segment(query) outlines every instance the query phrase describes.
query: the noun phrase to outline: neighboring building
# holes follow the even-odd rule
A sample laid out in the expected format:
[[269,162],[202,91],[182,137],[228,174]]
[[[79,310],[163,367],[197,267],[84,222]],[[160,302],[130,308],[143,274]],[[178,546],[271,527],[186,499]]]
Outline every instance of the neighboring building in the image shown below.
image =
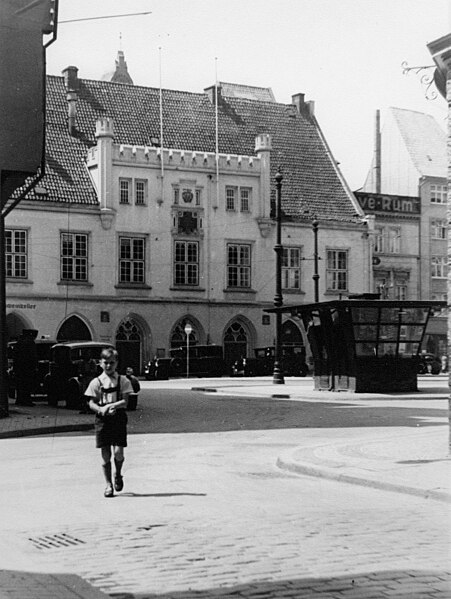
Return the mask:
[[[275,287],[275,175],[280,165],[283,174],[282,199],[283,286],[284,304],[313,301],[314,249],[313,218],[319,221],[318,248],[321,299],[332,299],[370,290],[370,253],[368,230],[363,213],[344,180],[315,119],[312,102],[305,102],[302,94],[293,95],[293,105],[276,103],[269,89],[221,83],[200,94],[135,86],[121,79],[121,83],[79,79],[76,67],[67,67],[63,77],[47,77],[47,171],[42,183],[6,218],[7,316],[9,338],[15,337],[22,328],[37,328],[40,334],[59,339],[89,339],[111,341],[119,348],[123,366],[130,364],[140,373],[144,362],[186,342],[185,323],[192,324],[191,343],[223,345],[227,364],[274,342],[274,318],[262,310],[273,306]],[[304,334],[294,316],[283,322],[283,343],[303,346]],[[116,68],[127,73],[122,54]]]
[[[374,240],[373,279],[374,290],[380,292],[383,298],[402,299],[446,300],[448,268],[447,259],[447,177],[446,134],[432,116],[414,111],[396,108],[390,108],[380,133],[376,124],[376,139],[374,160],[362,190],[355,193],[363,210],[375,216]],[[437,317],[432,320],[427,332],[424,348],[439,355],[446,353],[446,317]]]

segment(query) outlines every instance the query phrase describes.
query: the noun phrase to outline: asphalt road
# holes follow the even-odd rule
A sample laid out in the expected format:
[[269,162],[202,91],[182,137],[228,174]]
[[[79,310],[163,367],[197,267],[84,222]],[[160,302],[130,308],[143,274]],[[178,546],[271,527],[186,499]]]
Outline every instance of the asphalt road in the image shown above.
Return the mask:
[[289,474],[276,468],[276,457],[286,449],[322,439],[360,437],[371,427],[371,434],[386,433],[388,426],[395,436],[409,426],[432,426],[447,419],[444,401],[357,404],[351,401],[317,402],[244,398],[181,390],[143,389],[138,412],[130,414],[129,446],[126,452],[124,492],[109,500],[104,498],[99,459],[92,433],[62,434],[45,437],[0,440],[0,490],[0,568],[34,569],[43,572],[75,572],[113,597],[143,598],[243,597],[263,599],[308,597],[335,598],[366,597],[451,597],[451,584],[444,571],[449,570],[449,507],[438,502]]

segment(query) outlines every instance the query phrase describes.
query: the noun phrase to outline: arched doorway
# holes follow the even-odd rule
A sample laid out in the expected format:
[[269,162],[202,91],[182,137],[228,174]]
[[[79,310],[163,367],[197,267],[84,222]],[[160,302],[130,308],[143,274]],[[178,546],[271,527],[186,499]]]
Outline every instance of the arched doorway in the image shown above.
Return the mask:
[[142,360],[141,356],[142,342],[142,332],[140,327],[133,318],[128,317],[119,324],[115,340],[116,348],[119,354],[119,370],[123,373],[128,366],[133,368],[135,375],[141,375],[141,368]]
[[92,341],[92,336],[90,331],[86,324],[77,316],[73,315],[66,319],[59,329],[57,335],[57,342],[76,341]]
[[228,327],[225,332],[224,339],[224,358],[228,368],[230,368],[238,359],[248,357],[248,335],[243,325],[238,321],[233,321]]
[[193,320],[188,318],[185,318],[176,324],[172,333],[170,341],[170,348],[173,349],[180,347],[185,347],[187,344],[187,336],[184,329],[185,329],[186,324],[190,324],[192,328],[192,331],[189,336],[189,345],[191,346],[199,344],[199,333],[197,325]]
[[31,328],[27,322],[22,318],[18,315],[14,313],[11,313],[6,316],[7,341],[18,339],[22,332],[23,328]]
[[304,343],[303,339],[302,334],[298,326],[291,320],[287,320],[282,324],[281,335],[281,340],[282,346],[299,347],[304,347]]

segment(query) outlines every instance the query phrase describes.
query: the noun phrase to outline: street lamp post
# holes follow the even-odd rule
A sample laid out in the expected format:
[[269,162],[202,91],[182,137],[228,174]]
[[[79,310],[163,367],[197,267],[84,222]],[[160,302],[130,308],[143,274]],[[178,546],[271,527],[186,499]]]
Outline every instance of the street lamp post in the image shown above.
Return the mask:
[[316,218],[312,223],[312,227],[314,238],[314,272],[313,276],[314,286],[314,295],[315,303],[319,303],[319,284],[318,263],[319,259],[318,250],[318,228],[319,224]]
[[189,337],[192,332],[192,326],[188,323],[187,322],[184,328],[184,331],[186,335],[187,345],[187,359],[186,357],[187,363],[186,362],[187,369],[187,373],[186,377],[189,378]]
[[[275,176],[276,186],[276,243],[274,250],[276,253],[276,291],[274,299],[274,305],[277,309],[283,305],[282,289],[282,261],[283,247],[281,243],[281,190],[283,177],[279,167],[278,171]],[[276,327],[275,350],[275,354],[273,376],[273,384],[285,384],[281,363],[281,339],[282,315],[280,311],[276,311]]]

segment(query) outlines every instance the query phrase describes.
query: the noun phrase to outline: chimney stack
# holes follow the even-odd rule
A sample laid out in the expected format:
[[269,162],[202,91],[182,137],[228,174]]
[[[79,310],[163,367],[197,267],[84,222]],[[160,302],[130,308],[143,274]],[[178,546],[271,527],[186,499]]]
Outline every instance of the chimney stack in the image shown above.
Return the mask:
[[304,97],[305,99],[305,94],[301,93],[297,93],[299,94],[292,95],[292,103],[296,108],[299,113],[301,113],[301,109],[305,104]]
[[212,86],[204,89],[204,91],[207,95],[210,101],[213,105],[216,105],[216,97],[217,95],[218,105],[221,103],[221,93],[222,89],[220,84],[216,85],[218,86],[214,85]]
[[76,103],[78,99],[79,82],[78,75],[78,68],[74,66],[68,66],[63,71],[64,81],[67,94],[68,108],[68,127],[70,135],[74,136],[76,131]]

